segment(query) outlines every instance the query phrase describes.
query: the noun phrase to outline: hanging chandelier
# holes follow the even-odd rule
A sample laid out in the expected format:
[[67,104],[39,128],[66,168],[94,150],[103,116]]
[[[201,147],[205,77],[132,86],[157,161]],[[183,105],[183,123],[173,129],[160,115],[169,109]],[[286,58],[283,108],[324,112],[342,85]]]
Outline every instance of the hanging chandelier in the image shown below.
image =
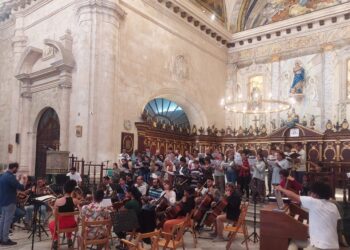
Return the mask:
[[291,106],[295,101],[292,97],[289,101],[284,101],[276,99],[272,99],[272,94],[270,93],[268,98],[264,99],[262,95],[258,93],[254,93],[249,97],[243,100],[242,95],[238,96],[238,100],[235,101],[231,96],[225,97],[227,98],[222,98],[220,103],[222,107],[226,110],[230,112],[236,113],[251,114],[258,114],[277,113],[289,110]]

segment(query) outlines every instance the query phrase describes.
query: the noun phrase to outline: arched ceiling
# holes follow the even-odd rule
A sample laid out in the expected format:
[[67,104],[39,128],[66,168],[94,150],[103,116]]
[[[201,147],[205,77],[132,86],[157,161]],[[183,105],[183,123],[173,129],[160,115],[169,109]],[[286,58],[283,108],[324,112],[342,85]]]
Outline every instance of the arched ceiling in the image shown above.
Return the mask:
[[210,18],[215,14],[215,19],[224,25],[229,30],[233,33],[245,30],[280,21],[295,17],[301,15],[306,14],[343,3],[350,2],[350,0],[191,0],[194,4],[200,8],[202,12],[206,12]]

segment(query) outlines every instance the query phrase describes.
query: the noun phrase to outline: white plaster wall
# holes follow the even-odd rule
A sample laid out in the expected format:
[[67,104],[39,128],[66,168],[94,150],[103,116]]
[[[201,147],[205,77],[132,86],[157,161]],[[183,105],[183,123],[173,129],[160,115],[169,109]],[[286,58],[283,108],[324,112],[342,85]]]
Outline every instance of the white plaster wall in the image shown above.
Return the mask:
[[[138,121],[144,107],[152,98],[164,97],[178,102],[188,114],[191,123],[204,127],[215,124],[219,128],[224,127],[225,117],[219,105],[219,101],[225,91],[227,52],[225,47],[220,47],[212,41],[207,41],[204,35],[189,26],[176,18],[170,18],[166,13],[161,12],[146,4],[141,0],[120,1],[120,5],[126,13],[126,17],[120,22],[119,33],[119,42],[114,50],[102,51],[117,58],[114,103],[115,112],[110,117],[114,122],[114,129],[112,134],[115,157],[107,160],[116,160],[120,150],[121,136],[124,120],[129,120],[133,123]],[[94,161],[95,152],[90,155],[88,150],[82,149],[87,146],[89,133],[96,137],[96,133],[89,130],[90,108],[80,109],[90,103],[98,101],[92,92],[85,97],[85,89],[91,87],[88,81],[82,81],[77,74],[84,74],[88,76],[96,70],[97,65],[88,65],[84,60],[86,53],[96,57],[95,52],[81,49],[82,40],[79,40],[86,31],[78,23],[76,5],[78,1],[68,0],[47,1],[47,4],[23,16],[23,32],[27,39],[27,45],[43,49],[44,45],[43,41],[48,38],[57,41],[70,28],[73,39],[73,54],[77,63],[72,73],[72,81],[69,132],[69,151],[88,160]],[[14,82],[14,74],[12,69],[18,67],[11,62],[12,49],[11,44],[13,29],[8,32],[7,38],[3,36],[4,32],[0,28],[0,159],[0,163],[8,163],[7,146],[11,140],[6,132],[10,125],[10,84]],[[59,105],[60,97],[58,89],[54,88],[33,94],[30,112],[28,135],[32,137],[32,143],[28,151],[31,165],[28,170],[33,172],[35,164],[35,151],[36,123],[41,110],[49,106],[56,110],[60,119],[62,112]],[[177,55],[185,55],[189,74],[187,79],[175,79],[171,62]],[[97,41],[109,35],[105,29],[101,29],[103,34],[92,34],[91,41]],[[79,138],[75,136],[75,125],[83,125],[83,137]],[[137,132],[134,125],[131,130],[134,134],[137,146]],[[16,131],[22,131],[19,123]],[[103,78],[104,72],[97,72]],[[92,138],[95,143],[100,138]],[[95,129],[99,123],[94,123]]]

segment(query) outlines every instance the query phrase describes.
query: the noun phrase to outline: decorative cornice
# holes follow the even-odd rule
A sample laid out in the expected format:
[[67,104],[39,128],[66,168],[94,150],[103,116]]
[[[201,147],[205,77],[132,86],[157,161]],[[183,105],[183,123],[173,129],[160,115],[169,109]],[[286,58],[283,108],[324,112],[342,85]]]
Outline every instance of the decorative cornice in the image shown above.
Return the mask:
[[215,21],[209,21],[207,16],[203,13],[199,11],[195,6],[188,1],[176,0],[142,0],[146,3],[153,7],[162,6],[160,7],[177,16],[180,19],[187,21],[188,24],[192,24],[194,28],[201,32],[221,46],[226,45],[229,40],[231,35],[227,29],[220,24]]
[[76,12],[79,14],[87,9],[93,10],[94,9],[105,10],[113,12],[117,15],[114,16],[119,20],[120,20],[126,16],[126,12],[116,3],[111,1],[105,0],[78,0],[80,1],[76,1]]
[[232,53],[238,49],[243,49],[248,47],[266,43],[276,40],[285,39],[288,37],[294,37],[315,30],[320,30],[331,27],[343,22],[349,22],[350,18],[349,8],[350,10],[350,2],[348,3],[340,4],[336,6],[327,8],[303,15],[278,22],[262,26],[233,34],[228,45]]

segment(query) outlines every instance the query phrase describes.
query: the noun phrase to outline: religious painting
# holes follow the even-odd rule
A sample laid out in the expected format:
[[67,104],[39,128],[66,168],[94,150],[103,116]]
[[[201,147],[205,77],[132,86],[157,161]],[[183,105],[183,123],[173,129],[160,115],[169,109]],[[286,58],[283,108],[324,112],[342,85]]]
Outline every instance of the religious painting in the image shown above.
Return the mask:
[[133,153],[134,147],[134,134],[132,133],[128,133],[122,132],[121,143],[121,150],[125,149],[128,154],[131,155]]
[[246,13],[242,13],[245,17],[243,20],[244,23],[238,24],[238,26],[243,27],[244,30],[257,27],[268,24],[288,19],[294,17],[309,13],[326,8],[330,7],[350,1],[350,0],[261,0],[257,1],[250,1],[249,7],[242,11]]
[[257,76],[251,77],[249,80],[249,96],[251,100],[255,100],[259,98],[262,98],[263,94],[263,76],[259,75]]
[[202,7],[208,11],[214,13],[216,18],[218,18],[221,22],[225,23],[226,22],[226,18],[225,1],[223,0],[194,0],[194,2]]
[[302,94],[303,92],[304,83],[305,79],[305,71],[302,65],[301,61],[297,60],[293,69],[294,75],[293,81],[290,89],[290,93],[293,94]]
[[350,99],[350,58],[347,62],[347,98]]

